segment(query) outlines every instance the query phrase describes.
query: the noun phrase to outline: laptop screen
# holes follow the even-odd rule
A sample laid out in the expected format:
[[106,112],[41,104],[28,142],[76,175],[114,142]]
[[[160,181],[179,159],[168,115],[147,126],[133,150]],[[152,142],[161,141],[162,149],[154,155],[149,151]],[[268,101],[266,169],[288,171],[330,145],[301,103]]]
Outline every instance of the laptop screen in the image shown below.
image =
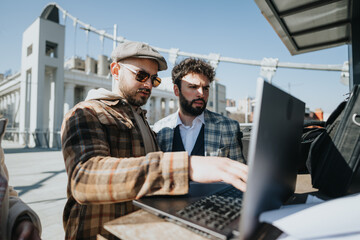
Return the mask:
[[240,232],[241,236],[246,239],[252,236],[259,224],[258,219],[260,213],[269,210],[279,208],[294,192],[296,182],[297,168],[297,162],[300,146],[300,139],[303,127],[305,104],[296,98],[263,80],[259,79],[257,84],[256,102],[250,141],[248,158],[249,172],[247,186],[247,190],[244,196],[244,207],[241,215]]

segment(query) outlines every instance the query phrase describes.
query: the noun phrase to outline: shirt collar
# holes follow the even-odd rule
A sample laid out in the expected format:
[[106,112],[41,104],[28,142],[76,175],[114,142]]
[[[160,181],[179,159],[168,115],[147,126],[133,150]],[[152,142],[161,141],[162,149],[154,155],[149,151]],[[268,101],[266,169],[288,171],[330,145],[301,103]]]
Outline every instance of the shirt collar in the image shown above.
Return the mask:
[[[199,121],[203,124],[205,125],[204,112],[204,111],[193,120],[193,124],[192,125],[197,121]],[[177,112],[177,118],[176,127],[177,125],[181,125],[185,126],[181,120],[179,112],[179,109]]]

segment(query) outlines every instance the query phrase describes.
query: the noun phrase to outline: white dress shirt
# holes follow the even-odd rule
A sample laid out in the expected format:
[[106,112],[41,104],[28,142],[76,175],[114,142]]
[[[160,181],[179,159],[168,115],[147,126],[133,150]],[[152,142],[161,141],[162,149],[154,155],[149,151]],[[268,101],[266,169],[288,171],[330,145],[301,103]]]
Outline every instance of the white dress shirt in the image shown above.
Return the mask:
[[191,126],[187,126],[183,124],[181,120],[179,115],[179,111],[178,110],[178,114],[176,126],[179,125],[180,134],[182,139],[183,144],[185,149],[188,153],[190,155],[193,149],[203,124],[205,125],[204,114],[204,112],[198,116],[194,119]]

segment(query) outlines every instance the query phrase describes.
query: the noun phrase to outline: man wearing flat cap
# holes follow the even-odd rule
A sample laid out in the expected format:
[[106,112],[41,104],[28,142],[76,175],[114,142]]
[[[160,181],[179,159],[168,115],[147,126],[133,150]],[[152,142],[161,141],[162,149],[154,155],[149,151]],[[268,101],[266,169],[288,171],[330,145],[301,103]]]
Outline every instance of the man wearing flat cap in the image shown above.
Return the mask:
[[242,191],[246,189],[247,165],[226,158],[214,157],[189,156],[188,152],[161,152],[156,141],[156,137],[146,121],[145,112],[141,108],[147,101],[150,96],[152,88],[158,86],[162,80],[157,76],[158,71],[167,69],[166,61],[158,52],[147,44],[136,42],[126,42],[118,46],[112,53],[111,73],[115,81],[112,91],[103,89],[91,90],[85,101],[79,103],[65,115],[61,131],[62,139],[62,150],[68,176],[67,201],[64,211],[63,221],[67,239],[95,239],[98,233],[110,240],[114,238],[103,229],[103,224],[107,222],[136,210],[130,201],[146,195],[179,195],[188,193],[189,181],[208,182],[224,181],[233,185]]

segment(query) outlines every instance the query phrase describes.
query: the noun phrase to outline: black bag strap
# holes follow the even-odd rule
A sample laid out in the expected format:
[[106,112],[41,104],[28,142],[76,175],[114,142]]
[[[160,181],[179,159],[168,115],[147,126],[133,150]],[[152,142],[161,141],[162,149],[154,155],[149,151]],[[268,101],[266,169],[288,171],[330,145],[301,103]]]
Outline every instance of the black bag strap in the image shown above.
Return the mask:
[[338,117],[342,112],[344,109],[346,105],[347,101],[346,99],[345,101],[341,102],[337,107],[330,115],[327,120],[325,124],[325,128],[326,127],[332,124]]
[[[360,188],[357,184],[351,185],[354,179],[360,179],[359,166],[360,162],[359,154],[360,152],[360,142],[359,134],[360,128],[354,128],[351,122],[351,118],[360,106],[360,90],[359,85],[355,85],[348,97],[348,99],[339,104],[337,108],[332,113],[327,120],[325,129],[311,144],[306,165],[311,175],[313,186],[329,196],[335,197],[354,192],[359,192]],[[358,175],[359,177],[353,177]]]
[[305,122],[304,120],[304,125],[305,129],[307,127],[316,126],[321,127],[325,127],[326,122],[325,121],[315,120],[306,120]]

